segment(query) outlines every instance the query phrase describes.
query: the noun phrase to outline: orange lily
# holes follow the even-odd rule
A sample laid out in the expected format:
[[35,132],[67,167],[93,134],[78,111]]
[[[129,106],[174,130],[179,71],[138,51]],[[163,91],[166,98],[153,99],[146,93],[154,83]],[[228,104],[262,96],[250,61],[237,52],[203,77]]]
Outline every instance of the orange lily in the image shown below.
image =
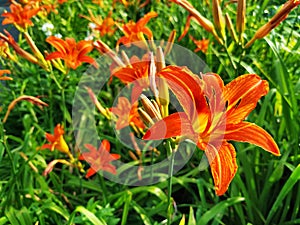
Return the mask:
[[98,150],[93,146],[89,144],[85,144],[85,147],[90,151],[88,152],[84,152],[79,156],[79,160],[84,160],[90,164],[91,166],[88,170],[86,175],[86,179],[93,175],[98,171],[100,170],[109,172],[113,174],[117,173],[115,166],[114,166],[109,162],[120,159],[120,154],[110,154],[110,142],[107,140],[103,140],[98,149]]
[[193,37],[190,34],[190,37],[194,43],[197,47],[194,51],[194,52],[203,51],[201,52],[206,53],[208,49],[209,41],[209,40],[204,38],[201,40],[197,40]]
[[10,6],[10,11],[12,12],[6,12],[2,13],[2,16],[5,17],[5,18],[2,23],[3,25],[10,24],[15,24],[17,28],[20,28],[25,29],[29,26],[33,26],[33,24],[31,20],[30,19],[38,13],[40,9],[38,8],[32,8],[31,6],[27,5],[26,5],[23,7],[19,4],[13,1],[13,2]]
[[149,87],[149,72],[150,62],[148,58],[147,60],[147,56],[144,56],[143,59],[139,59],[137,56],[133,56],[130,60],[130,64],[118,70],[116,69],[112,69],[112,76],[114,76],[120,79],[123,83],[128,84],[132,83],[134,86],[132,90],[133,90],[132,97],[132,101],[133,101],[137,100],[143,89]]
[[263,129],[255,124],[243,121],[255,107],[259,99],[268,93],[268,83],[255,74],[249,74],[240,76],[225,86],[218,74],[203,74],[201,79],[186,68],[174,66],[168,66],[161,71],[159,75],[165,78],[170,88],[177,97],[185,112],[178,112],[164,118],[153,125],[146,133],[143,138],[149,140],[155,140],[179,136],[185,137],[193,140],[201,150],[204,150],[210,165],[217,195],[223,195],[226,191],[237,170],[235,147],[227,141],[239,141],[254,144],[279,157],[280,153],[277,145],[271,136]]
[[116,129],[119,130],[127,126],[131,125],[141,129],[142,129],[146,128],[140,117],[138,111],[138,101],[133,104],[131,104],[127,98],[123,97],[118,97],[118,102],[116,106],[111,108],[111,112],[115,115],[119,117],[116,123]]
[[111,11],[105,19],[104,19],[100,16],[94,16],[92,12],[89,10],[90,17],[82,16],[83,17],[88,20],[95,24],[95,28],[92,29],[97,30],[101,33],[100,34],[101,37],[105,35],[110,35],[114,34],[114,33],[116,29],[114,28],[115,24],[115,22],[111,16],[112,12]]
[[66,38],[66,40],[65,41],[61,39],[54,36],[50,36],[45,40],[49,43],[58,51],[49,54],[46,56],[46,60],[50,60],[59,58],[64,60],[68,68],[76,69],[79,66],[84,62],[89,63],[93,65],[97,68],[98,66],[96,62],[93,58],[85,55],[91,51],[92,51],[93,47],[92,42],[83,40],[76,43],[76,41],[72,38]]
[[136,23],[134,21],[130,21],[127,24],[123,25],[121,29],[125,36],[121,37],[117,42],[117,48],[122,42],[122,44],[130,46],[131,42],[138,42],[133,44],[137,45],[136,46],[147,49],[147,43],[144,34],[149,38],[147,39],[152,39],[153,37],[152,31],[148,28],[146,26],[150,19],[158,16],[159,15],[155,12],[149,12],[142,18]]
[[54,134],[46,133],[45,136],[47,140],[49,143],[43,145],[40,149],[50,149],[50,151],[54,151],[54,149],[58,149],[57,150],[70,156],[71,154],[68,146],[64,139],[63,135],[64,133],[64,127],[59,124],[58,123],[54,129]]
[[14,80],[10,77],[2,76],[5,74],[10,74],[11,73],[10,70],[0,70],[0,80]]

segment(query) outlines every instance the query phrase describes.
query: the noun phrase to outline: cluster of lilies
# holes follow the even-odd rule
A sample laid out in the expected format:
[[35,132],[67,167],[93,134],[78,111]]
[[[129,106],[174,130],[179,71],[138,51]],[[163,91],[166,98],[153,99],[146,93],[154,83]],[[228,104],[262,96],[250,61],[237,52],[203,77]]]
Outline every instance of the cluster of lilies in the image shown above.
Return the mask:
[[[95,59],[87,55],[95,48],[102,54],[106,54],[112,59],[111,76],[119,80],[126,86],[130,86],[133,91],[131,98],[119,97],[116,106],[109,108],[102,106],[93,92],[88,86],[86,90],[99,112],[107,118],[116,122],[116,129],[120,130],[129,127],[144,140],[171,140],[176,148],[178,138],[182,140],[188,139],[195,143],[197,148],[204,151],[210,165],[217,195],[223,195],[226,191],[237,170],[236,155],[235,148],[229,141],[249,142],[279,157],[280,153],[277,145],[271,136],[262,128],[245,120],[249,114],[256,106],[259,100],[269,92],[268,82],[255,74],[246,74],[238,77],[225,85],[219,75],[214,73],[195,74],[186,66],[166,65],[165,56],[169,54],[172,48],[176,33],[172,31],[166,46],[155,47],[152,31],[146,26],[149,20],[158,16],[157,12],[149,12],[137,22],[133,21],[122,25],[116,23],[112,18],[110,13],[105,19],[94,15],[90,11],[90,17],[82,16],[94,24],[93,28],[101,36],[114,34],[116,25],[124,34],[117,42],[117,53],[100,40],[81,40],[77,42],[74,38],[61,38],[54,36],[47,37],[46,42],[54,47],[56,51],[43,54],[27,31],[33,24],[31,20],[33,16],[45,16],[53,10],[55,14],[55,4],[62,4],[67,1],[60,0],[51,4],[47,4],[43,1],[32,1],[22,4],[12,1],[9,12],[3,13],[3,24],[13,24],[20,31],[31,51],[23,50],[8,31],[0,34],[0,54],[3,58],[17,62],[19,56],[30,62],[38,65],[50,72],[55,68],[66,75],[70,69],[75,70],[84,63],[89,63],[98,69],[98,65]],[[41,145],[40,149],[57,150],[67,155],[69,159],[57,159],[52,161],[44,171],[45,175],[49,173],[57,163],[61,163],[78,168],[84,173],[84,168],[79,160],[84,160],[89,163],[90,167],[86,173],[87,178],[99,171],[106,171],[113,174],[117,174],[117,168],[110,162],[120,159],[120,155],[110,153],[110,142],[104,139],[98,148],[89,144],[85,144],[85,149],[79,156],[74,156],[64,138],[64,127],[59,123],[55,128],[53,134],[46,133],[47,144]],[[232,23],[226,14],[223,18],[219,0],[213,1],[214,24],[204,17],[186,0],[171,0],[189,12],[187,23],[181,38],[187,33],[192,18],[214,36],[221,45],[225,40],[225,20],[229,26],[234,40],[242,40],[245,21],[245,1],[238,0],[238,9],[237,30],[240,34],[238,39],[232,27]],[[244,47],[250,47],[254,41],[265,36],[283,20],[293,8],[300,4],[300,0],[289,0],[268,23],[258,29],[254,36]],[[132,44],[145,50],[145,54],[141,59],[136,56],[129,57],[124,53],[119,56],[118,47],[122,44],[128,46]],[[20,96],[10,106],[3,122],[7,120],[8,115],[18,101],[23,100],[29,101],[41,107],[48,105],[37,97],[27,96]],[[170,93],[173,93],[181,107],[182,111],[170,112]],[[197,46],[196,50],[207,51],[209,40],[198,41],[191,37]],[[0,80],[11,80],[12,78],[2,75],[12,73],[8,70],[0,70]],[[152,92],[154,96],[151,100],[142,93],[146,90]],[[125,5],[130,2],[121,1]],[[96,3],[101,5],[101,0]]]

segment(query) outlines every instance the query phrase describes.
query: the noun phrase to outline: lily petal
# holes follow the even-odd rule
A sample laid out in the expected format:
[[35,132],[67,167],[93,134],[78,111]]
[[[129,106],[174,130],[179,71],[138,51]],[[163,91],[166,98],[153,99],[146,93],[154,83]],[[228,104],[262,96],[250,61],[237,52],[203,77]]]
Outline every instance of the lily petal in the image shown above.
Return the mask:
[[195,134],[193,130],[192,125],[186,113],[182,112],[178,112],[170,115],[157,122],[151,127],[148,130],[145,134],[143,138],[145,140],[156,140],[165,139],[178,136],[188,136],[195,140]]
[[247,74],[238,77],[225,86],[224,91],[224,99],[228,100],[227,115],[227,123],[231,123],[235,124],[240,122],[245,119],[254,108],[255,108],[258,101],[261,97],[267,94],[269,89],[267,81],[261,79],[258,75],[254,74]]
[[236,155],[234,147],[230,143],[226,142],[223,142],[219,149],[216,149],[216,147],[211,145],[208,145],[205,152],[206,155],[210,164],[212,174],[214,181],[216,194],[220,196],[224,194],[227,190],[229,185],[233,178],[236,172],[238,167],[236,163]]
[[231,124],[227,125],[226,130],[225,136],[223,137],[227,140],[230,140],[242,142],[247,142],[256,145],[273,154],[277,156],[281,155],[280,154],[280,151],[277,145],[274,140],[271,136],[270,134],[260,127],[252,123],[246,122],[242,122],[238,124]]

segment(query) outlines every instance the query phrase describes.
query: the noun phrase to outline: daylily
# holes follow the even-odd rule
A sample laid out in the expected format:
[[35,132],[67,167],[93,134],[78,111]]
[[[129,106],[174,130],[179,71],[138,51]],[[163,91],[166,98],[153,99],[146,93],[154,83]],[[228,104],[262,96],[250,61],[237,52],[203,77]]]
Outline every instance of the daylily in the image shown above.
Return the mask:
[[86,175],[86,179],[93,175],[100,170],[110,172],[108,173],[117,174],[116,167],[109,163],[120,158],[120,154],[110,154],[110,142],[107,140],[103,140],[98,149],[98,151],[93,145],[89,144],[85,144],[85,147],[90,151],[88,152],[84,152],[79,156],[79,160],[84,160],[90,164],[91,166],[88,170]]
[[142,129],[146,128],[140,117],[138,111],[138,102],[133,103],[132,105],[126,97],[118,97],[118,102],[116,106],[111,108],[111,112],[118,117],[116,124],[116,129],[119,130],[127,126],[131,125],[141,129]]
[[10,24],[15,24],[17,28],[25,29],[29,26],[33,26],[31,19],[34,16],[38,13],[40,9],[38,8],[32,8],[31,6],[27,5],[26,4],[23,8],[22,5],[17,3],[13,1],[13,2],[10,6],[10,11],[12,12],[6,12],[2,13],[2,16],[5,17],[5,18],[2,23],[3,25]]
[[117,42],[117,48],[122,42],[122,44],[130,46],[132,42],[136,42],[135,45],[139,47],[147,49],[147,42],[144,36],[144,34],[149,38],[147,39],[152,39],[153,37],[152,31],[148,28],[146,26],[150,19],[158,16],[159,15],[155,12],[149,12],[142,18],[137,22],[135,23],[134,21],[130,21],[127,24],[123,25],[121,29],[125,36],[121,37]]
[[130,59],[127,66],[119,69],[118,68],[112,69],[112,76],[114,76],[118,78],[125,84],[129,84],[133,83],[134,84],[134,88],[133,89],[135,93],[139,93],[137,95],[141,93],[143,89],[149,87],[149,71],[150,63],[148,58],[147,60],[147,56],[143,57],[143,59],[139,59],[136,55],[130,58]]
[[155,123],[146,133],[143,138],[149,140],[155,140],[179,136],[193,140],[200,150],[204,150],[210,165],[217,195],[223,195],[226,191],[237,170],[236,155],[234,147],[227,141],[239,141],[254,144],[279,157],[280,153],[277,145],[271,136],[263,129],[255,124],[243,121],[255,107],[258,101],[262,96],[266,95],[269,89],[267,81],[263,80],[256,74],[249,74],[240,76],[225,86],[219,75],[210,73],[202,75],[201,79],[185,67],[167,66],[158,75],[165,78],[170,88],[178,99],[184,111],[174,113]]
[[[67,154],[69,157],[71,154],[69,148],[63,136],[64,134],[64,127],[59,124],[58,123],[54,129],[54,134],[46,133],[45,136],[47,140],[49,143],[43,145],[40,149],[50,149],[50,151],[54,151],[54,149],[56,149],[61,152]],[[72,156],[71,158],[73,158]]]
[[91,41],[87,41],[83,40],[76,43],[76,41],[72,38],[66,38],[66,40],[63,40],[54,36],[50,36],[45,40],[49,43],[58,51],[49,54],[46,56],[46,60],[58,59],[59,58],[64,60],[66,64],[66,67],[69,68],[75,69],[79,66],[84,62],[89,63],[95,66],[95,67],[99,67],[98,66],[96,62],[93,58],[85,55],[94,49]]
[[190,34],[190,37],[194,43],[197,47],[194,51],[194,52],[203,51],[201,52],[206,53],[208,49],[209,41],[209,40],[204,38],[201,40],[197,40],[193,37]]
[[6,74],[10,74],[11,73],[10,70],[0,70],[0,80],[13,80],[13,78],[5,76],[2,75]]
[[115,24],[115,22],[111,16],[112,12],[109,13],[107,17],[103,19],[102,16],[94,16],[92,12],[92,11],[89,10],[90,17],[82,16],[90,21],[94,24],[94,28],[92,29],[99,31],[101,37],[105,35],[113,35],[116,29],[114,28]]

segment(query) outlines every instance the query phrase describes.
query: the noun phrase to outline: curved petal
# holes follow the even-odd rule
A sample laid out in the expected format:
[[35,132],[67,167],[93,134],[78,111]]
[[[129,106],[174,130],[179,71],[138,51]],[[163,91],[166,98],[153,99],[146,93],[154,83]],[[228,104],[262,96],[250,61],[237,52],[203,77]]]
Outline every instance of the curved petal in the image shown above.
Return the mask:
[[177,136],[187,136],[192,139],[195,140],[195,136],[196,136],[195,132],[193,130],[192,125],[186,113],[182,112],[178,112],[176,113],[169,115],[171,116],[166,117],[161,120],[157,122],[151,127],[148,130],[145,134],[143,138],[145,140],[157,140],[164,139]]
[[145,26],[149,21],[150,19],[158,16],[159,15],[155,12],[150,12],[148,13],[136,23],[137,27],[141,28]]
[[58,58],[62,59],[66,56],[64,55],[60,52],[54,52],[49,54],[44,58],[47,60],[57,59]]
[[227,125],[225,134],[224,139],[242,142],[247,142],[256,145],[273,154],[277,156],[281,155],[280,154],[280,151],[277,145],[271,135],[262,128],[252,123],[246,122],[242,122],[238,124],[231,124]]
[[214,181],[216,194],[220,196],[224,194],[227,190],[230,183],[235,175],[236,172],[238,167],[236,163],[236,155],[234,147],[230,143],[224,142],[223,143],[218,150],[217,148],[216,150],[215,146],[209,145],[207,147],[205,153],[207,157],[210,164],[212,174]]
[[158,75],[165,78],[167,82],[169,87],[175,95],[180,103],[184,110],[192,121],[193,121],[197,118],[198,114],[204,113],[208,113],[208,109],[206,100],[204,96],[203,89],[203,84],[198,76],[194,74],[189,70],[185,67],[173,66],[166,66]]
[[227,114],[227,123],[238,123],[245,119],[251,111],[255,108],[258,101],[261,97],[267,94],[269,89],[267,81],[261,79],[258,75],[254,74],[247,74],[238,77],[226,85],[224,89],[224,98],[228,101]]

